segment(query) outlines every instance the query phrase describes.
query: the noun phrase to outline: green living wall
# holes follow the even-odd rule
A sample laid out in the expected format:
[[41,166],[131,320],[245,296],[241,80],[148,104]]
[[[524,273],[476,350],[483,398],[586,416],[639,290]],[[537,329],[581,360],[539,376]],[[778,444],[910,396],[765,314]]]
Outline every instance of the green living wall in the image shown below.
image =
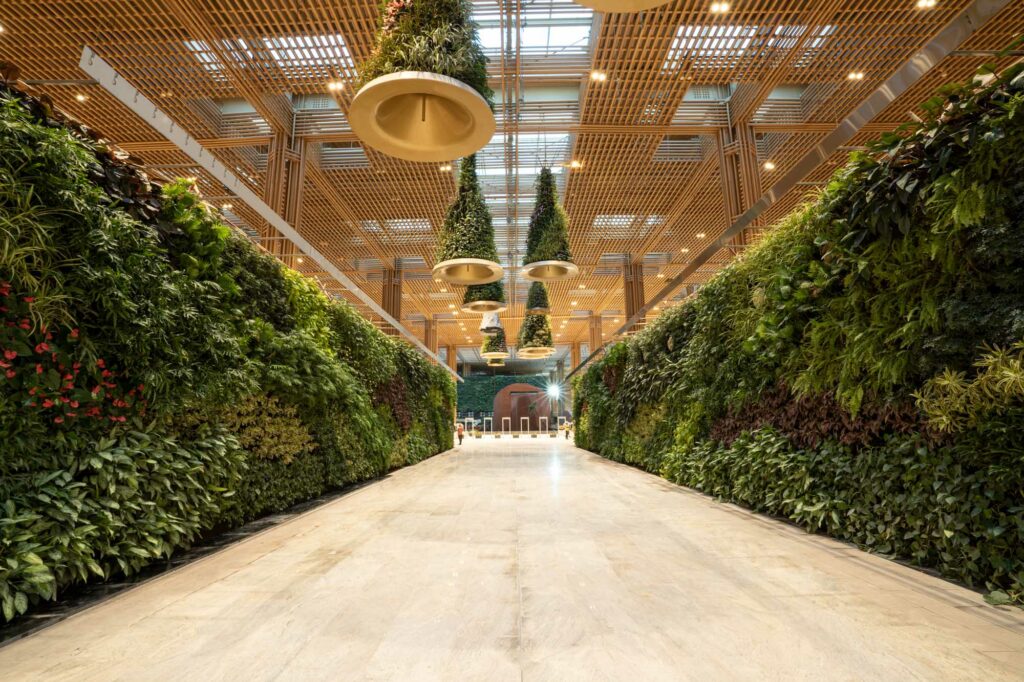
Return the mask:
[[236,524],[450,449],[455,389],[445,370],[432,365],[405,343],[383,335],[345,303],[329,300],[311,280],[285,267],[221,224],[185,181],[157,188],[133,165],[122,160],[85,128],[62,118],[45,103],[0,86],[0,606],[7,621],[76,583],[130,573],[187,545],[206,530]]
[[1017,66],[987,84],[951,86],[926,104],[931,119],[882,137],[838,171],[818,198],[777,225],[765,240],[706,284],[692,301],[671,308],[633,338],[614,346],[576,380],[577,443],[606,457],[636,465],[678,483],[779,516],[880,553],[897,556],[990,591],[990,600],[1024,602],[1024,72]]
[[523,383],[543,388],[549,384],[549,378],[545,375],[495,375],[491,376],[475,376],[465,377],[463,382],[457,386],[458,406],[458,412],[491,412],[494,408],[494,399],[498,392],[510,385],[517,383]]

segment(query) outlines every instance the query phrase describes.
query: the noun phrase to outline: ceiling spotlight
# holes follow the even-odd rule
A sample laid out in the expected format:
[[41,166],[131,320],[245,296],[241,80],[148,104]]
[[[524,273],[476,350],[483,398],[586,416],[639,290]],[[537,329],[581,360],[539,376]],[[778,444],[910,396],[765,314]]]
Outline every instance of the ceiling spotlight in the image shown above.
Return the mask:
[[713,13],[724,13],[729,11],[730,7],[729,3],[725,2],[713,2],[710,6],[710,11]]
[[593,70],[595,71],[591,71],[590,76],[591,80],[597,82],[605,82],[607,78],[607,74],[602,71]]
[[76,94],[75,99],[79,102],[85,102],[88,98],[86,95],[82,94]]
[[620,318],[616,318],[612,321],[615,323],[619,323],[620,322]]
[[454,304],[450,304],[448,305],[449,309],[454,309],[455,307],[455,305]]
[[582,162],[574,159],[569,164],[570,168],[574,169],[578,169],[582,168]]
[[297,257],[297,262],[298,264],[302,264],[304,261],[303,257],[299,256],[301,257]]
[[231,210],[234,206],[230,203],[226,203],[222,204],[221,209],[227,211],[227,210]]
[[764,170],[769,171],[774,171],[776,167],[774,163],[773,162],[769,160],[770,161],[765,161],[763,165]]
[[165,90],[160,93],[160,97],[165,99],[170,98],[174,96],[173,92],[169,90]]
[[686,247],[683,247],[681,250],[682,253],[689,253],[690,249]]
[[848,79],[852,81],[859,81],[864,79],[864,73],[861,71],[853,71],[848,74]]
[[452,170],[452,168],[451,164],[444,164],[439,167],[439,171],[442,172],[448,172]]
[[579,284],[578,287],[580,289],[584,289],[585,287],[585,285],[583,284]]
[[575,306],[577,305],[577,301],[572,301],[571,304],[571,306]]
[[1,24],[0,26],[0,33],[3,33],[5,30],[3,26]]
[[341,81],[331,81],[327,83],[327,89],[332,92],[336,92],[344,89],[344,83]]
[[918,0],[916,4],[917,8],[922,9],[932,9],[937,5],[936,0]]
[[447,290],[445,288],[441,288],[440,291],[442,293],[447,293]]
[[695,237],[699,239],[703,239],[706,237],[706,233],[702,232],[695,234]]
[[662,273],[658,273],[657,276],[657,278],[663,278],[664,276],[664,274]]

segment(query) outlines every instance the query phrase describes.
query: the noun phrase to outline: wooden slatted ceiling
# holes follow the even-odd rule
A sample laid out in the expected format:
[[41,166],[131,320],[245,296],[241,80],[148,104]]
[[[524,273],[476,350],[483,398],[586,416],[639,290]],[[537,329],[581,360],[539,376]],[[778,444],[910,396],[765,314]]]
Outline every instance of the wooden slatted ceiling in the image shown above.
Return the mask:
[[[709,240],[731,223],[723,193],[722,154],[740,154],[748,177],[735,190],[744,207],[752,202],[907,58],[968,4],[968,0],[939,0],[935,9],[918,10],[915,0],[751,0],[732,2],[728,14],[712,14],[705,0],[678,0],[642,14],[595,15],[567,0],[477,0],[475,14],[480,21],[497,101],[498,133],[479,158],[514,305],[503,317],[510,340],[517,335],[526,283],[517,280],[515,268],[522,256],[536,173],[541,164],[555,164],[570,222],[570,238],[582,276],[550,287],[557,344],[588,340],[588,320],[574,310],[605,315],[608,334],[624,311],[620,266],[624,254],[644,263],[645,287],[652,293]],[[360,145],[345,121],[357,65],[372,50],[376,0],[9,0],[0,6],[0,58],[20,65],[23,79],[69,112],[144,159],[158,177],[194,176],[213,204],[231,203],[228,219],[254,234],[261,228],[258,217],[99,87],[81,82],[77,64],[83,45],[89,45],[264,196],[280,193],[267,169],[276,144],[295,132],[293,153],[307,152],[299,230],[372,296],[380,298],[382,264],[411,263],[404,288],[407,325],[416,330],[421,319],[439,316],[438,343],[462,346],[479,343],[477,317],[451,314],[462,294],[430,279],[436,234],[455,189],[455,171],[392,159]],[[849,144],[854,148],[920,113],[919,104],[944,82],[966,78],[984,61],[1010,62],[956,52],[896,101]],[[1024,30],[1024,4],[1014,3],[969,39],[962,49],[982,53],[1000,50]],[[766,212],[752,240],[821,186],[849,152],[844,149],[811,173],[800,186]],[[687,284],[701,284],[740,250],[725,248]],[[320,280],[326,290],[352,301],[352,297],[309,263],[291,264]],[[735,138],[742,127],[750,126],[750,143]],[[592,69],[607,75],[601,83],[588,78]],[[345,83],[341,91],[327,91],[331,81]]]

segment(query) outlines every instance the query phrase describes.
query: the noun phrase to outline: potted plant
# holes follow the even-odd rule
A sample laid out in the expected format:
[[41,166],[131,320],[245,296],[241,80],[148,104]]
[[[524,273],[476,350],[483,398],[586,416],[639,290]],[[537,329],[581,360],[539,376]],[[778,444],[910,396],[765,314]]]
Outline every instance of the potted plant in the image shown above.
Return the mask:
[[507,348],[505,333],[503,329],[491,336],[485,336],[481,348],[480,353],[482,357],[489,360],[494,359],[503,359],[511,356]]
[[578,267],[572,263],[568,238],[568,221],[565,211],[558,202],[553,174],[549,168],[543,168],[539,176],[536,185],[536,203],[530,221],[527,239],[527,249],[521,274],[525,279],[542,282],[563,280],[578,275]]
[[483,197],[476,172],[476,157],[472,155],[462,160],[460,167],[457,195],[447,212],[439,237],[437,263],[433,269],[433,277],[456,285],[467,286],[492,283],[502,279],[504,272],[502,266],[497,262],[498,258],[491,215]]
[[548,357],[554,352],[552,333],[548,316],[534,313],[535,314],[527,314],[521,326],[517,353],[519,357],[526,359],[540,359]]
[[550,309],[546,286],[541,282],[533,282],[528,291],[526,302],[526,313],[537,313],[544,314],[549,313]]
[[486,284],[470,285],[466,290],[461,310],[468,313],[495,313],[504,311],[506,307],[503,281],[499,280]]
[[497,312],[492,312],[490,313],[486,313],[482,316],[479,330],[483,336],[491,336],[504,331]]
[[453,160],[476,152],[490,141],[496,127],[491,104],[493,93],[487,83],[486,59],[480,46],[476,26],[470,19],[471,0],[390,0],[381,3],[381,14],[372,55],[360,68],[359,89],[349,108],[348,117],[353,130],[364,143],[386,154],[410,161],[436,162]]

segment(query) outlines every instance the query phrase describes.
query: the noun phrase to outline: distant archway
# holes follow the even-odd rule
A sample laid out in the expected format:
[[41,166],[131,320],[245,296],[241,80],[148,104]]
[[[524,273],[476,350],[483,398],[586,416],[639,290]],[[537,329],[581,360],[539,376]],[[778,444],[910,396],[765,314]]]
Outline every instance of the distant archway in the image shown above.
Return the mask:
[[550,416],[550,402],[544,390],[536,386],[523,383],[515,383],[505,387],[496,394],[494,400],[494,429],[500,433],[504,417],[510,417],[512,421],[512,430],[516,431],[520,430],[520,417],[528,417],[530,430],[540,430],[539,416]]

